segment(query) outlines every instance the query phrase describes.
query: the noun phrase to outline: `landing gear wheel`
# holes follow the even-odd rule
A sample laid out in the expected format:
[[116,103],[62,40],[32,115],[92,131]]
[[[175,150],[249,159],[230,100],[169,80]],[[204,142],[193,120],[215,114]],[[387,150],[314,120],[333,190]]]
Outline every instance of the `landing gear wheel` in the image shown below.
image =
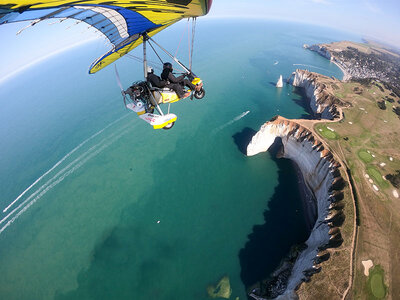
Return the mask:
[[172,128],[174,126],[175,122],[171,122],[173,123],[170,123],[163,127],[164,130],[168,130]]
[[195,91],[194,96],[196,99],[202,99],[205,95],[205,91],[202,87],[199,91]]

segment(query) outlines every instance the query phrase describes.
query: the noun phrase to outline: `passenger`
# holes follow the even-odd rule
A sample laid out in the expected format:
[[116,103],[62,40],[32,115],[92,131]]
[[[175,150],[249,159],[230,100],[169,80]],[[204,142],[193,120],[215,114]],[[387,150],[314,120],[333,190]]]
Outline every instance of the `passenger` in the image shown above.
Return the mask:
[[163,70],[161,76],[162,80],[168,81],[167,82],[167,87],[168,87],[174,90],[177,94],[179,98],[187,97],[190,93],[185,94],[184,87],[185,86],[189,87],[191,91],[195,91],[196,90],[196,86],[192,84],[189,80],[185,78],[186,75],[184,74],[178,77],[175,77],[172,72],[173,71],[173,67],[171,63],[167,62],[163,64]]
[[149,66],[147,69],[148,73],[147,74],[147,81],[150,82],[153,87],[162,88],[166,87],[172,89],[177,93],[179,98],[183,98],[188,96],[190,94],[185,94],[185,92],[180,84],[176,84],[172,83],[168,84],[168,81],[163,80],[158,76],[154,74],[154,72],[153,68]]
[[161,80],[162,79],[158,76],[154,74],[154,71],[152,67],[148,66],[147,69],[147,79],[151,84],[154,87],[162,88],[166,87],[167,83],[167,81]]

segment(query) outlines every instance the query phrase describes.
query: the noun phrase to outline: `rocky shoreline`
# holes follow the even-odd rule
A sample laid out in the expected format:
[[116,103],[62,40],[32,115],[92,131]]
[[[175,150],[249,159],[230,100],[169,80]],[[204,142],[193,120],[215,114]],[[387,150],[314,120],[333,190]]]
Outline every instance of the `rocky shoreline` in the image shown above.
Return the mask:
[[343,78],[342,79],[343,81],[347,81],[351,79],[352,77],[351,73],[348,67],[341,61],[334,56],[325,46],[321,45],[310,45],[312,46],[307,45],[303,45],[303,48],[316,52],[322,56],[328,59],[339,67],[343,74]]
[[332,120],[340,118],[340,111],[339,107],[349,106],[350,104],[344,102],[332,94],[326,91],[326,84],[321,82],[320,78],[325,76],[305,70],[298,69],[293,73],[289,79],[289,83],[296,87],[304,88],[306,95],[310,102],[310,106],[316,118],[320,118],[325,119]]
[[[343,199],[343,190],[345,183],[339,170],[340,165],[334,158],[332,153],[323,146],[322,142],[307,129],[295,122],[277,116],[262,126],[260,130],[253,138],[247,149],[247,155],[251,156],[268,150],[271,145],[275,143],[276,139],[281,139],[283,146],[283,157],[293,160],[299,166],[305,183],[314,196],[318,214],[309,238],[305,243],[307,247],[299,255],[293,265],[283,290],[281,282],[277,288],[284,291],[280,297],[293,298],[294,292],[302,282],[307,282],[313,274],[321,270],[321,257],[328,258],[324,251],[328,248],[341,246],[343,240],[339,228],[342,224],[345,217],[339,204]],[[264,295],[256,295],[262,297]]]
[[[318,212],[316,202],[314,196],[312,192],[309,188],[304,179],[302,172],[300,168],[295,161],[292,161],[298,179],[299,189],[302,201],[302,206],[307,227],[311,233],[311,231],[316,221],[318,216]],[[284,158],[284,156],[281,157]]]
[[[296,291],[303,282],[308,282],[313,274],[320,272],[324,261],[330,258],[329,248],[340,247],[343,242],[340,227],[346,218],[343,212],[344,187],[346,183],[341,174],[342,168],[334,156],[312,132],[297,122],[277,116],[264,124],[252,139],[247,148],[247,155],[252,156],[266,151],[279,140],[283,145],[279,156],[293,160],[299,170],[299,179],[304,183],[304,192],[308,199],[304,199],[305,212],[311,224],[312,229],[303,249],[296,248],[274,273],[264,288],[254,290],[249,294],[252,298],[260,300],[269,299],[297,299]],[[297,70],[291,77],[292,84],[305,89],[307,97],[310,101],[311,108],[317,117],[330,120],[336,120],[342,117],[340,107],[348,105],[325,90],[326,86],[318,79],[321,75],[302,70]]]
[[[309,188],[307,184],[304,179],[302,172],[298,164],[294,160],[290,160],[296,175],[298,182],[298,186],[300,197],[302,200],[302,208],[304,215],[304,220],[306,224],[309,233],[311,233],[313,227],[317,218],[317,208],[313,192]],[[284,147],[282,143],[273,143],[279,147],[277,152],[271,154],[276,156],[277,159],[285,158]]]

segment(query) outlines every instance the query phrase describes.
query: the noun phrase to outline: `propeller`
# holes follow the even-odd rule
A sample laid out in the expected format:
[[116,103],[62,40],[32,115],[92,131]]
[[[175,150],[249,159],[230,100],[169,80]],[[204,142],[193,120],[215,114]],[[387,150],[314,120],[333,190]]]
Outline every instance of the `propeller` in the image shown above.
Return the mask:
[[121,82],[120,79],[116,64],[115,65],[115,71],[116,75],[117,83],[121,90],[121,93],[123,97],[125,107],[126,109],[126,95]]

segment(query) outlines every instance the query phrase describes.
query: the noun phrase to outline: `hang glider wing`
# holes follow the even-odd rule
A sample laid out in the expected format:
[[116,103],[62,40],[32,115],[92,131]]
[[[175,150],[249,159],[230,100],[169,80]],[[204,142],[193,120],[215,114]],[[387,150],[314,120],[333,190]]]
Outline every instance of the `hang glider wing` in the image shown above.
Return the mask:
[[104,34],[112,45],[112,49],[94,62],[90,67],[89,73],[93,74],[102,69],[127,53],[142,43],[141,34],[147,33],[150,37],[184,18],[197,17],[207,14],[211,6],[212,0],[144,0],[140,1],[124,0],[112,0],[104,2],[89,0],[76,1],[56,0],[43,0],[39,1],[25,0],[0,0],[0,25],[10,23],[24,21],[32,21],[30,27],[39,22],[50,18],[71,19],[84,22],[95,28]]

